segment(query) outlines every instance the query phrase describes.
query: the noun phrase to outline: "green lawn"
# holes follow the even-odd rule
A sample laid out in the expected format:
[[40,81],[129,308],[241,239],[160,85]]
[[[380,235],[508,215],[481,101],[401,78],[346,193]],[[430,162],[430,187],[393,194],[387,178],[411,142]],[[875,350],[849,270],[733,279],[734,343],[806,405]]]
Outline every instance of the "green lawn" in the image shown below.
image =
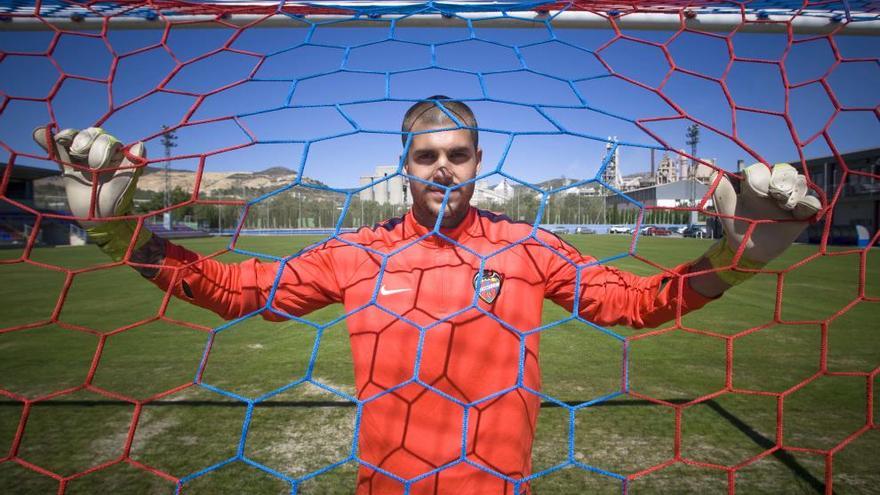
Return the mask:
[[[859,298],[859,255],[820,257],[784,276],[779,319],[793,324],[775,324],[777,276],[760,275],[682,321],[684,328],[628,341],[630,394],[576,412],[574,459],[625,476],[675,458],[676,409],[640,399],[645,396],[677,403],[725,390],[728,344],[734,388],[763,391],[764,395],[727,393],[681,409],[681,457],[699,463],[735,466],[777,445],[777,410],[784,411],[780,439],[785,447],[828,450],[867,424],[869,373],[880,366],[880,304],[862,300],[838,317],[836,313]],[[0,388],[31,399],[84,384],[102,333],[158,315],[164,295],[126,266],[75,274],[58,320],[94,330],[95,334],[67,329],[50,322],[66,273],[20,263],[0,265],[0,328],[46,321],[36,328],[0,333]],[[142,406],[129,459],[181,478],[236,455],[246,410],[245,404],[196,385]],[[255,406],[244,452],[246,457],[292,477],[303,476],[349,455],[356,408],[320,388],[305,383]],[[122,456],[135,407],[85,389],[32,404],[17,457],[65,477]],[[209,335],[204,331],[165,321],[154,321],[107,337],[91,384],[141,400],[192,381]],[[250,319],[217,334],[203,378],[204,382],[243,396],[255,397],[303,377],[317,332],[304,325]],[[547,330],[542,337],[541,359],[545,392],[572,405],[620,390],[622,343],[585,325],[570,322]],[[826,456],[787,449],[737,468],[734,480],[738,493],[823,493]],[[832,474],[835,493],[875,493],[880,483],[880,431],[874,428],[833,454]],[[629,482],[629,493],[727,493],[727,472],[680,461]],[[66,493],[172,493],[175,484],[124,462],[69,482]],[[288,484],[240,461],[185,483],[183,493],[290,493]],[[354,388],[345,327],[340,323],[324,330],[313,379],[349,393]],[[566,460],[569,410],[548,405],[541,411],[533,457],[536,472]],[[533,482],[535,494],[621,493],[618,479],[568,467]],[[694,258],[708,247],[708,240],[642,238],[638,254],[667,267]],[[9,461],[0,462],[0,493],[57,493],[58,481]],[[30,260],[77,270],[107,261],[95,247],[35,249]],[[301,484],[299,493],[332,494],[353,492],[356,469],[352,462]],[[315,240],[301,237],[242,238],[239,248],[278,255],[288,254]],[[568,236],[580,250],[603,258],[626,250],[625,236]],[[0,398],[0,459],[13,442],[22,411],[22,402]],[[169,318],[212,329],[224,323],[215,315],[173,299],[165,312]],[[867,261],[865,295],[880,297],[880,253],[872,252]],[[816,252],[816,246],[795,246],[770,268],[783,268]],[[205,254],[224,248],[224,239],[198,239],[182,243]],[[631,257],[613,263],[644,275],[657,270]],[[544,316],[546,323],[565,318],[564,310],[547,303]],[[329,321],[341,312],[336,305],[309,316],[316,321]],[[819,372],[824,349],[828,372],[798,389],[791,388]],[[618,333],[631,339],[645,332],[616,327]],[[2,260],[18,257],[18,251],[1,251]],[[220,260],[237,261],[244,257],[225,253]]]

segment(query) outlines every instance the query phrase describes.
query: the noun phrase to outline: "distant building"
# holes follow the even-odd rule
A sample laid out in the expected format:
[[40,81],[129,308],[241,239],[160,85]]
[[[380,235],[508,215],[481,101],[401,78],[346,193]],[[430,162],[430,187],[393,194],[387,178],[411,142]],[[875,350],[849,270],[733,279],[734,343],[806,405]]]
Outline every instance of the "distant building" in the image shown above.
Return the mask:
[[471,202],[472,204],[489,203],[487,202],[502,203],[514,198],[514,187],[505,179],[495,185],[489,185],[488,179],[484,179],[475,183],[475,190]]
[[[708,193],[708,186],[698,181],[685,180],[625,191],[626,195],[645,206],[669,208],[690,205],[692,196],[698,202]],[[637,207],[621,195],[615,195],[606,196],[606,206],[611,207],[616,205],[621,210]]]
[[668,153],[664,153],[664,154],[660,161],[656,175],[656,184],[659,185],[672,183],[678,181],[678,168],[674,160],[670,157]]
[[[685,206],[699,202],[707,193],[713,168],[701,163],[692,166],[691,161],[681,153],[671,156],[668,152],[664,153],[656,170],[652,167],[651,173],[636,173],[621,177],[619,171],[620,157],[618,148],[610,159],[603,174],[603,180],[645,206],[669,208]],[[605,191],[607,206],[612,207],[616,205],[618,209],[636,208],[622,196]],[[609,138],[609,142],[606,146],[606,156],[611,148],[611,142],[617,138]],[[702,159],[714,165],[715,159]]]
[[[359,183],[362,187],[371,183],[375,183],[373,187],[366,188],[359,193],[359,198],[364,201],[374,201],[383,205],[388,204],[397,206],[402,205],[411,206],[412,202],[407,178],[402,175],[395,175],[398,166],[377,166],[372,175],[360,177]],[[494,185],[490,185],[488,178],[475,183],[475,190],[471,202],[475,204],[488,202],[503,203],[514,197],[514,186],[505,179]]]
[[[872,237],[880,227],[880,180],[874,178],[880,174],[880,147],[840,155],[840,162],[833,156],[818,157],[806,160],[806,166],[812,181],[823,191],[830,202],[839,191],[840,195],[832,216],[832,229],[840,230],[840,237],[848,236],[854,231],[853,227],[857,225],[864,226]],[[809,230],[810,241],[817,242],[821,235],[821,224],[812,226]],[[838,236],[832,231],[832,238]],[[861,174],[873,174],[873,177]]]
[[[622,185],[622,177],[619,168],[619,147],[615,147],[612,155],[609,157],[602,174],[602,181],[606,184],[617,189],[620,189]],[[617,141],[617,136],[610,137],[609,135],[606,145],[606,158],[610,152],[612,148]]]
[[716,165],[716,161],[713,157],[709,159],[703,158],[701,159],[713,166],[708,166],[702,163],[697,162],[695,167],[691,165],[691,160],[687,158],[682,154],[678,154],[677,157],[670,157],[669,153],[664,153],[656,172],[654,183],[659,185],[692,179],[704,184],[709,184],[711,181],[711,176],[714,170],[712,167]]
[[[406,178],[401,175],[395,175],[399,166],[377,166],[372,175],[360,177],[359,184],[362,186],[382,180],[373,186],[360,191],[359,196],[362,201],[374,201],[383,205],[387,204],[394,205],[409,205],[412,203],[408,188],[408,184]],[[391,179],[383,180],[387,177]]]
[[617,137],[609,137],[607,142],[605,156],[609,158],[602,175],[602,181],[618,190],[627,191],[647,188],[656,185],[661,185],[694,179],[697,182],[708,185],[715,165],[715,159],[700,159],[712,165],[710,166],[698,162],[693,166],[691,160],[685,157],[684,152],[680,151],[672,157],[668,151],[664,153],[655,171],[653,160],[650,172],[642,172],[625,175],[621,175],[621,165],[620,148],[614,149],[614,153],[608,156]]
[[[59,170],[15,164],[12,169],[7,187],[5,197],[39,213],[60,214],[70,215],[70,212],[52,211],[38,208],[35,201],[34,190],[34,181],[41,178],[61,175]],[[36,223],[37,216],[26,209],[20,208],[7,201],[0,201],[0,246],[20,246],[26,243]],[[43,217],[35,239],[38,244],[55,245],[64,245],[69,244],[77,237],[73,231],[82,231],[71,221]],[[6,173],[7,164],[0,164],[0,178]]]

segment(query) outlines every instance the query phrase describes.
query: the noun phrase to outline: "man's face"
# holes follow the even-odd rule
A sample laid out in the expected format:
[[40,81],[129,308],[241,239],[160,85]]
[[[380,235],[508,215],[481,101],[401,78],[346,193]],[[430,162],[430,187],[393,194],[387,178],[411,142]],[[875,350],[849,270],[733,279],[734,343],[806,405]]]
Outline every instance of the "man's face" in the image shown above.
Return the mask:
[[[415,180],[410,180],[410,188],[413,200],[413,212],[417,221],[424,226],[432,228],[439,214],[445,191],[441,186],[453,187],[475,177],[480,167],[482,150],[475,149],[470,131],[461,129],[414,135],[405,164],[406,172],[410,175],[437,184],[437,186],[420,182]],[[469,204],[475,185],[471,183],[466,186],[451,190],[441,224],[444,228],[457,226],[467,214]],[[438,127],[423,127],[416,125],[411,129],[415,132],[430,130]]]

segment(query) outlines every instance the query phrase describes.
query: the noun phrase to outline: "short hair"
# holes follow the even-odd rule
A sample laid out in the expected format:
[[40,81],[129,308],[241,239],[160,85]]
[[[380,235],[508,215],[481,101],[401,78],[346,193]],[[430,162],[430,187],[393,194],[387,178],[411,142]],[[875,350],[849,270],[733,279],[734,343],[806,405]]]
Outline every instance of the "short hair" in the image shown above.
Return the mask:
[[438,126],[451,124],[457,125],[454,119],[450,118],[449,114],[453,114],[462,127],[466,127],[470,132],[475,149],[478,149],[478,125],[474,114],[470,107],[464,103],[444,95],[434,95],[417,102],[408,109],[404,117],[401,127],[401,139],[404,146],[406,146],[407,136],[418,123],[424,123]]

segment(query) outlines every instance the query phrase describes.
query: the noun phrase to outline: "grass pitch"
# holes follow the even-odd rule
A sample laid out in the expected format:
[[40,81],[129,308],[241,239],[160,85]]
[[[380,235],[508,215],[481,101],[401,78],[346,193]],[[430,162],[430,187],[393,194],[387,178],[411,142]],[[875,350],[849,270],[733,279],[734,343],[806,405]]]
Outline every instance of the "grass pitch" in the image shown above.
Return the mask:
[[[785,275],[780,308],[776,308],[777,275],[759,275],[681,322],[688,329],[714,332],[714,336],[680,329],[640,338],[646,332],[615,327],[629,341],[629,387],[640,396],[624,395],[576,412],[573,459],[625,477],[675,459],[676,409],[639,398],[645,396],[679,404],[723,390],[729,364],[734,388],[767,392],[761,396],[727,392],[680,410],[680,457],[686,460],[628,481],[629,493],[727,493],[728,473],[707,465],[739,467],[732,478],[739,493],[822,493],[825,488],[826,460],[832,460],[835,493],[875,493],[880,483],[880,430],[869,430],[831,456],[820,455],[867,425],[869,378],[863,375],[880,366],[880,303],[859,300],[859,255],[823,256]],[[145,405],[140,412],[129,458],[179,478],[237,455],[246,408],[243,403],[195,385]],[[355,408],[318,387],[304,383],[256,406],[243,451],[246,457],[292,477],[301,477],[350,455]],[[122,457],[135,406],[84,389],[32,404],[17,457],[63,477]],[[304,325],[249,319],[218,334],[202,381],[245,397],[256,397],[299,379],[305,372],[317,331]],[[92,384],[140,400],[193,381],[208,336],[205,332],[159,320],[107,337]],[[0,388],[31,399],[84,384],[99,343],[99,336],[46,323],[31,329],[0,333]],[[570,404],[581,403],[619,390],[623,344],[582,324],[566,323],[544,332],[541,357],[544,392]],[[127,267],[76,273],[58,320],[104,333],[155,316],[164,294]],[[21,263],[1,266],[0,328],[49,320],[65,281],[65,272]],[[172,493],[176,484],[125,462],[69,481],[66,493]],[[233,462],[184,484],[183,493],[290,493],[290,485],[244,462]],[[313,379],[344,391],[353,392],[353,376],[345,326],[341,322],[323,332]],[[533,455],[535,472],[563,463],[568,457],[569,410],[550,406],[542,408]],[[533,481],[535,494],[621,493],[619,479],[568,467]],[[709,240],[641,238],[638,254],[666,267],[695,258],[709,246]],[[56,493],[59,482],[8,460],[0,463],[0,493]],[[95,246],[33,250],[30,260],[75,270],[107,262]],[[299,493],[352,494],[357,467],[351,462],[300,484]],[[238,248],[284,256],[317,239],[301,237],[241,238]],[[628,239],[621,236],[571,236],[566,239],[584,252],[602,258],[626,251]],[[21,418],[23,403],[0,396],[0,459],[6,457]],[[173,299],[166,314],[171,318],[215,329],[224,322],[208,312]],[[880,252],[867,257],[865,296],[880,297]],[[795,246],[769,268],[784,268],[816,252],[816,246]],[[198,239],[181,243],[205,254],[224,248],[226,239]],[[623,268],[646,275],[657,270],[633,257],[613,262]],[[316,322],[332,321],[342,309],[336,305],[309,315]],[[547,302],[544,322],[563,320],[565,311]],[[229,252],[219,259],[231,262],[245,258]],[[786,447],[760,459],[754,457],[779,445]],[[829,374],[815,377],[824,357]],[[3,250],[0,259],[16,258],[20,253]],[[880,416],[879,400],[873,400],[873,417]],[[782,429],[777,432],[777,413],[783,411]]]

